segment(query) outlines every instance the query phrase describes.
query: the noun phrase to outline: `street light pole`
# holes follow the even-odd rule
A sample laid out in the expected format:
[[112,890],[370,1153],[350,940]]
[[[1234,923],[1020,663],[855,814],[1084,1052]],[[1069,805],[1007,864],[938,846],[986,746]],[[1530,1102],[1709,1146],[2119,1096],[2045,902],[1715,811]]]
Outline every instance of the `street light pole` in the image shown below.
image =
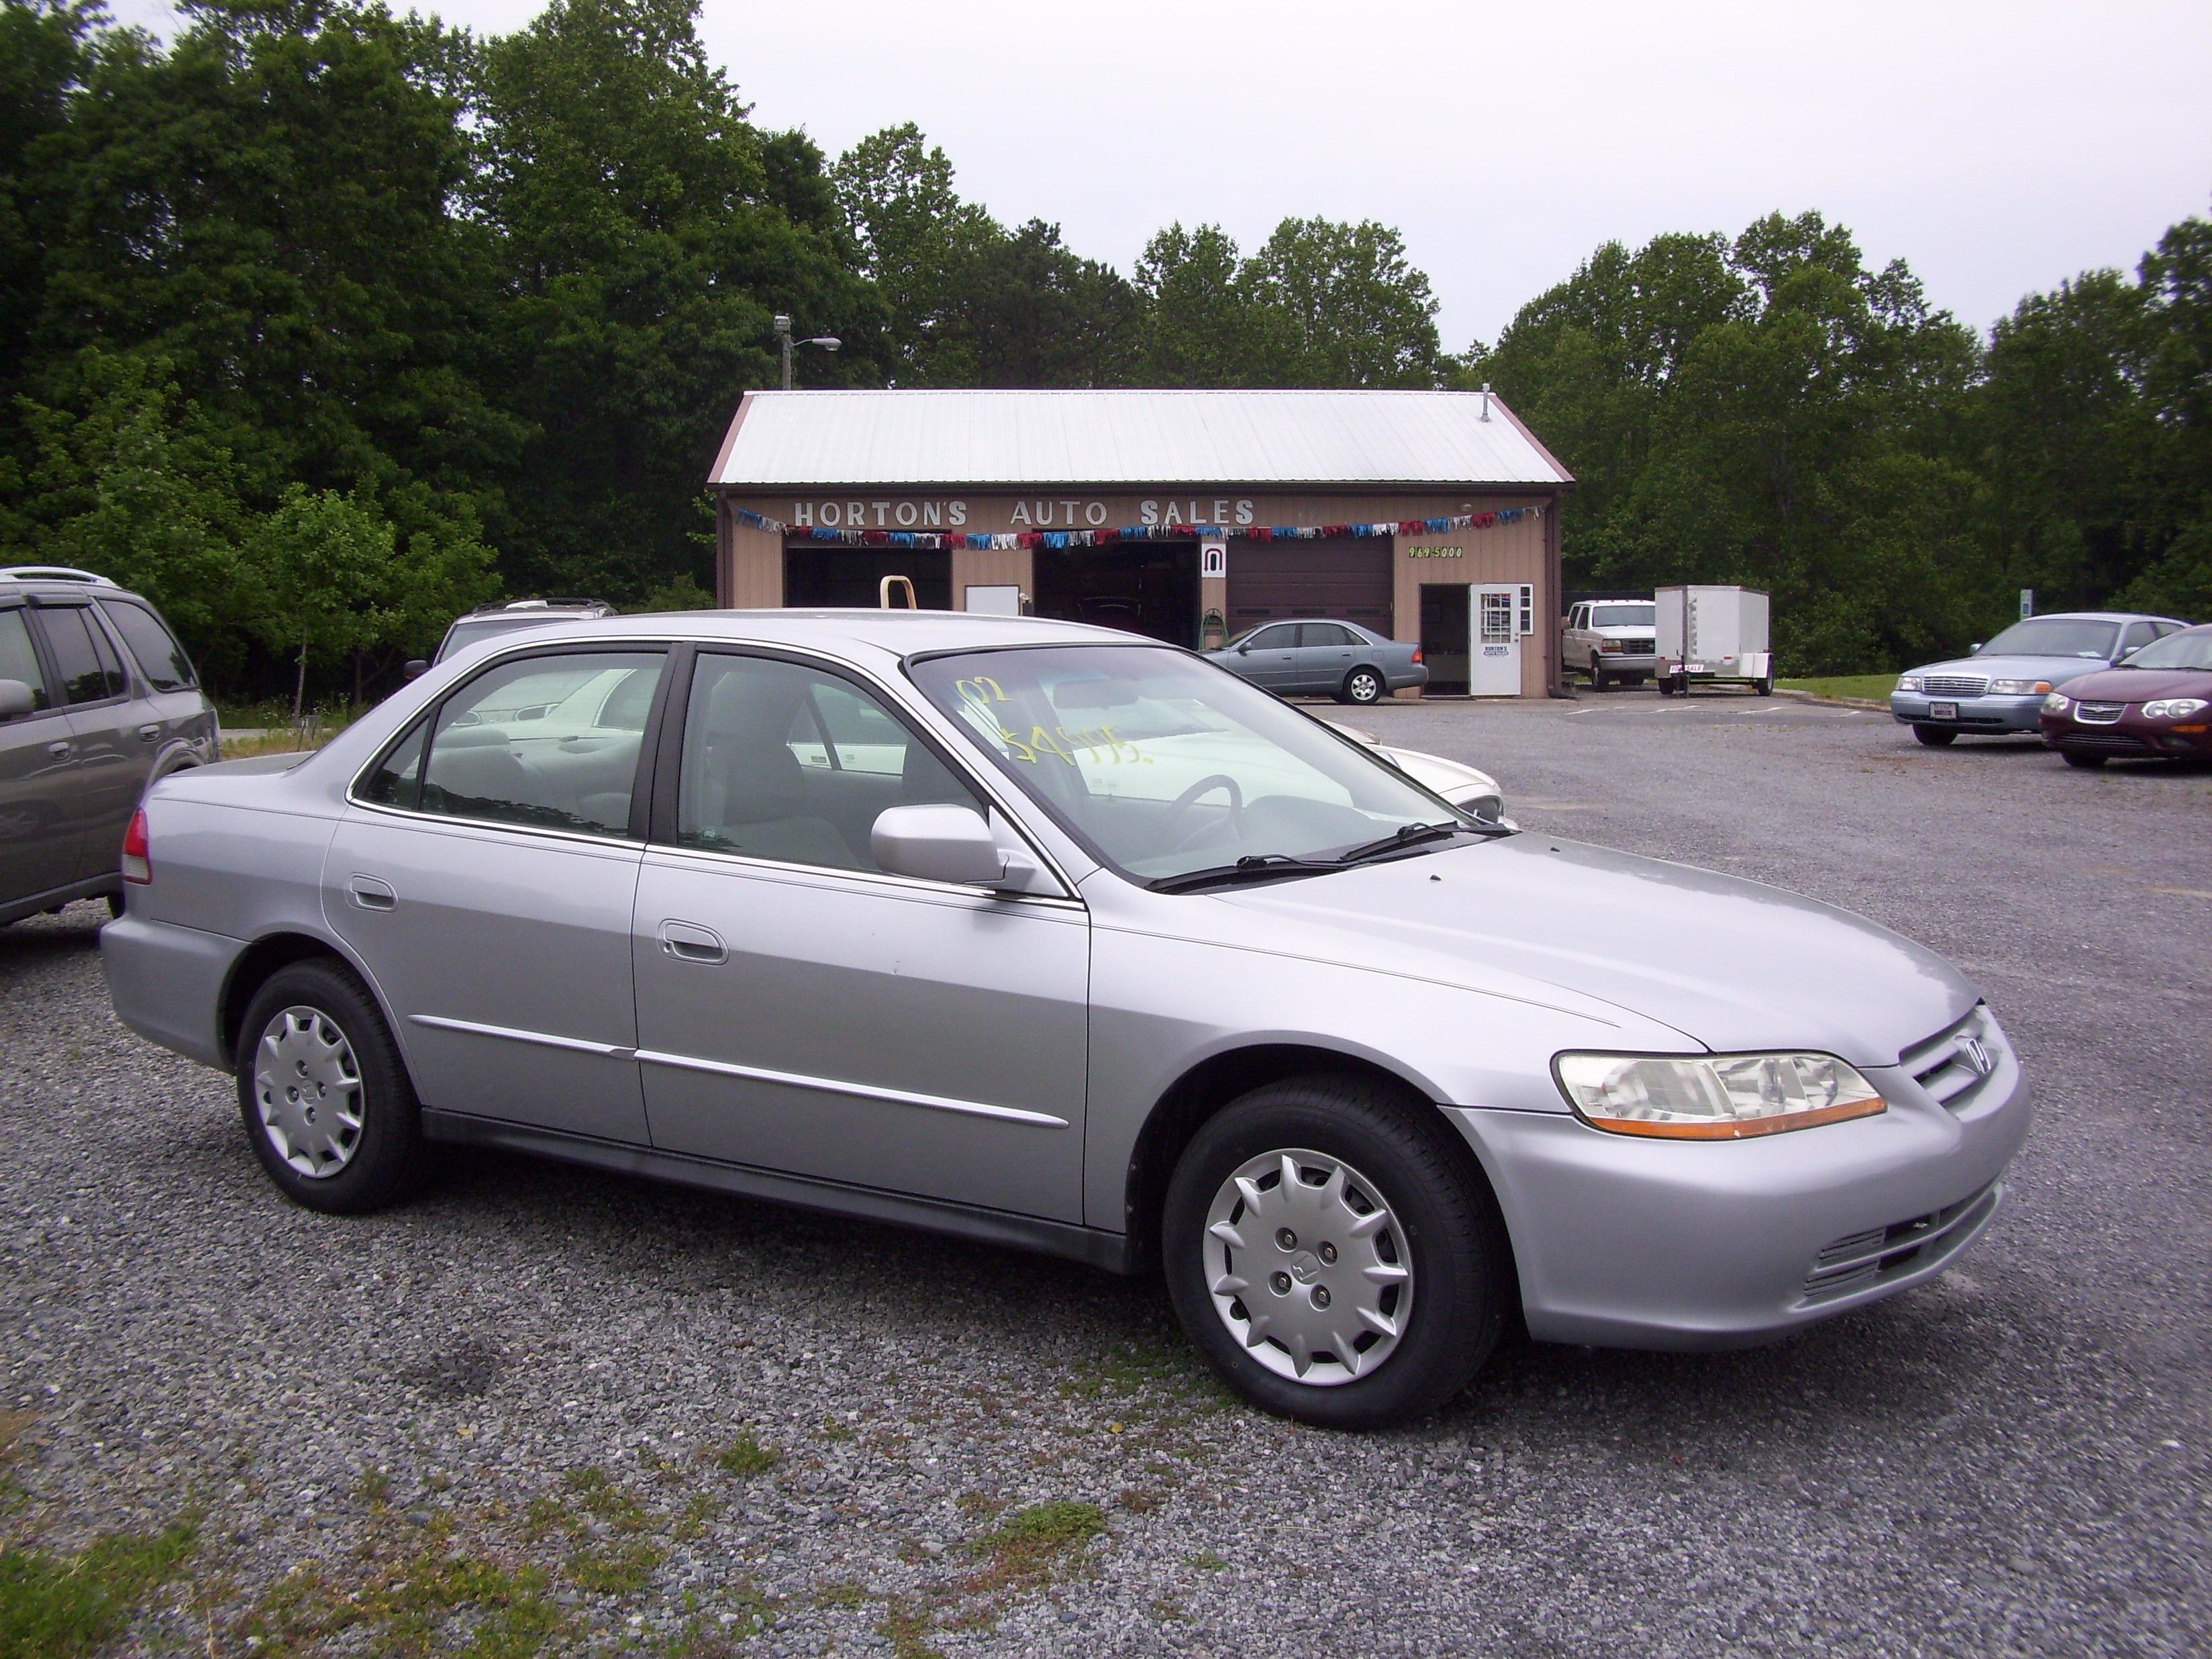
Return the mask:
[[781,365],[781,385],[784,391],[793,390],[793,345],[817,346],[833,354],[842,343],[837,337],[817,337],[795,342],[791,332],[792,319],[788,314],[778,313],[774,316],[773,324],[779,343]]

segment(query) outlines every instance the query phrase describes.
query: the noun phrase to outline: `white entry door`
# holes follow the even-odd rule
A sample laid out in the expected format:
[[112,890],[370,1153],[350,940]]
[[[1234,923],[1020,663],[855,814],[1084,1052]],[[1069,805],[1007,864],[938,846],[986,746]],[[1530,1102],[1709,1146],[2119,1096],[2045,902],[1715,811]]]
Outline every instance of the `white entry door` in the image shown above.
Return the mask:
[[1518,619],[1521,589],[1517,585],[1472,586],[1470,629],[1471,641],[1469,690],[1473,696],[1519,696],[1522,690],[1521,643]]

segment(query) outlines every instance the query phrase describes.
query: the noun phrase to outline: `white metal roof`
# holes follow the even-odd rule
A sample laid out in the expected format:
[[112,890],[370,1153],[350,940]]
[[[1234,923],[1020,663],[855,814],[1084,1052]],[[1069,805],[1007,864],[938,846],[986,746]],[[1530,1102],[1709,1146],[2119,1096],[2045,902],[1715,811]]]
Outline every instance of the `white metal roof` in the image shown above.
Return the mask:
[[1203,484],[1561,484],[1572,479],[1495,398],[1479,393],[1415,391],[832,391],[755,392],[745,394],[709,483],[766,489],[816,486]]

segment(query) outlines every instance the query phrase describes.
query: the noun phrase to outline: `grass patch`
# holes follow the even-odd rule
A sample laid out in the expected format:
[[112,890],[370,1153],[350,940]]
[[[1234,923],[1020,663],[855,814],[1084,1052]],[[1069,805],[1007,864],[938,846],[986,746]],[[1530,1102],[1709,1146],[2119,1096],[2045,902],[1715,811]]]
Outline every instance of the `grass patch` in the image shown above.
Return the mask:
[[653,1573],[665,1555],[658,1546],[641,1541],[633,1541],[578,1552],[567,1565],[568,1577],[580,1589],[593,1594],[621,1595],[639,1593],[649,1586]]
[[971,1547],[975,1554],[994,1559],[997,1571],[1011,1577],[1034,1577],[1045,1572],[1056,1557],[1106,1531],[1105,1515],[1097,1504],[1069,1500],[1054,1500],[1012,1512],[992,1532],[976,1539]]
[[763,1446],[751,1431],[748,1430],[740,1434],[714,1458],[715,1464],[726,1473],[742,1477],[749,1477],[763,1474],[774,1468],[781,1460],[781,1454],[774,1449]]
[[67,1559],[13,1547],[0,1550],[0,1659],[60,1659],[95,1650],[123,1632],[149,1595],[175,1575],[192,1550],[196,1524],[181,1521],[157,1534],[106,1536]]
[[902,1602],[894,1604],[878,1627],[878,1633],[890,1643],[896,1659],[942,1659],[939,1650],[930,1645],[926,1638],[933,1626],[927,1609],[908,1603]]
[[867,1598],[867,1591],[859,1582],[848,1579],[822,1587],[816,1591],[813,1598],[816,1607],[827,1609],[851,1609],[863,1605]]
[[1188,1558],[1188,1565],[1196,1570],[1210,1572],[1217,1572],[1225,1569],[1228,1563],[1216,1553],[1207,1549]]
[[1817,696],[1860,699],[1884,702],[1895,688],[1898,677],[1894,672],[1778,680],[1776,684],[1784,689],[1808,692]]
[[[278,1582],[240,1622],[237,1633],[260,1655],[282,1654],[320,1645],[359,1626],[376,1632],[374,1651],[398,1659],[419,1659],[457,1650],[475,1659],[529,1659],[560,1630],[565,1615],[546,1598],[547,1576],[534,1566],[513,1569],[447,1547],[442,1541],[348,1581],[354,1588],[343,1589],[313,1566],[297,1569]],[[479,1616],[464,1642],[455,1643],[447,1627],[450,1620],[472,1612]]]

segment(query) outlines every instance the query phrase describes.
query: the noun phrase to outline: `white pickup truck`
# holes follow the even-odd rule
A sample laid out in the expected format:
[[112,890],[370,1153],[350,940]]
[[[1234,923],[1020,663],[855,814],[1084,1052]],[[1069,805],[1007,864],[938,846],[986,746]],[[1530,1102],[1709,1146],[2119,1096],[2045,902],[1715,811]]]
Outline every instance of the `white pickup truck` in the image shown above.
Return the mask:
[[1561,663],[1565,671],[1587,673],[1593,690],[1602,690],[1613,682],[1638,684],[1656,672],[1656,612],[1653,600],[1584,600],[1571,606],[1563,625]]

